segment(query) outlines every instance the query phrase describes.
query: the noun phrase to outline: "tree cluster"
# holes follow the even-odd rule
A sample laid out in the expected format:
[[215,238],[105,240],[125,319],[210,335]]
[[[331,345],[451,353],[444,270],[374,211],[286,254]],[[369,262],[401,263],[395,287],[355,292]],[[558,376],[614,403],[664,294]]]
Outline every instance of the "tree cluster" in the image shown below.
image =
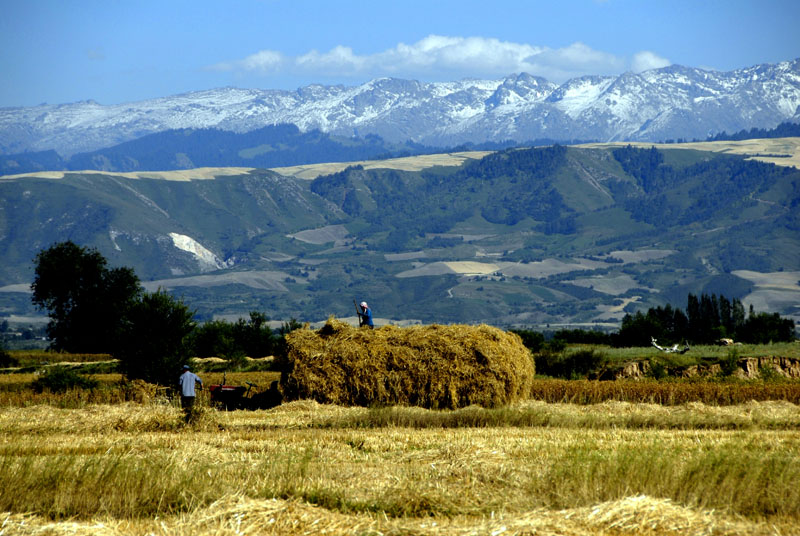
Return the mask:
[[239,318],[235,323],[224,320],[213,320],[199,325],[194,329],[189,338],[189,343],[193,357],[221,357],[232,360],[245,356],[256,358],[279,355],[284,350],[284,335],[290,331],[301,326],[297,321],[293,319],[285,323],[276,331],[272,330],[267,323],[269,319],[265,314],[257,311],[251,311],[248,320]]
[[773,129],[753,128],[749,130],[744,129],[733,134],[729,134],[724,131],[716,135],[707,137],[707,141],[736,141],[750,139],[794,137],[800,136],[800,123],[783,122]]
[[194,356],[202,357],[217,356],[232,358],[248,356],[259,357],[279,354],[283,346],[283,335],[300,326],[293,318],[274,333],[267,324],[269,318],[261,312],[251,312],[249,320],[232,323],[223,320],[207,322],[199,327],[194,320],[194,312],[165,291],[147,292],[140,286],[138,278],[130,268],[108,268],[106,259],[98,252],[68,241],[53,245],[37,254],[32,300],[41,309],[47,310],[51,319],[47,329],[54,350],[78,353],[108,353],[119,359],[122,372],[130,379],[137,378],[164,385],[174,383],[176,372]]
[[12,357],[6,350],[3,345],[0,339],[0,368],[15,366],[17,365],[17,360]]
[[110,353],[121,336],[125,321],[140,301],[143,294],[138,278],[131,268],[108,268],[106,259],[96,250],[81,247],[70,241],[56,244],[37,254],[34,280],[32,286],[32,302],[40,308],[48,310],[51,320],[46,331],[56,351],[95,353]]
[[616,198],[622,198],[623,205],[635,220],[662,227],[710,221],[718,214],[728,215],[733,207],[746,207],[759,203],[756,199],[759,193],[767,191],[780,181],[797,174],[797,169],[747,160],[735,155],[717,155],[699,162],[681,167],[666,164],[663,153],[654,148],[642,149],[629,146],[613,150],[613,155],[625,172],[635,178],[638,191],[622,184],[610,185]]
[[39,252],[36,257],[35,277],[32,286],[32,302],[41,309],[47,310],[50,318],[47,330],[53,350],[80,353],[109,353],[119,359],[124,373],[131,377],[163,384],[172,383],[175,373],[189,358],[187,336],[194,328],[193,314],[186,305],[160,290],[153,293],[145,292],[133,270],[129,268],[108,268],[106,259],[97,251],[66,241]]
[[686,341],[693,344],[712,344],[722,338],[729,338],[740,342],[757,344],[788,341],[794,340],[795,330],[794,320],[782,318],[778,313],[756,313],[751,305],[747,316],[743,304],[737,299],[730,300],[724,296],[702,294],[699,298],[689,293],[685,312],[668,304],[663,307],[650,308],[645,314],[638,310],[635,314],[626,314],[622,322],[621,328],[614,340],[614,345],[622,347],[650,345],[652,337],[664,342],[675,342]]

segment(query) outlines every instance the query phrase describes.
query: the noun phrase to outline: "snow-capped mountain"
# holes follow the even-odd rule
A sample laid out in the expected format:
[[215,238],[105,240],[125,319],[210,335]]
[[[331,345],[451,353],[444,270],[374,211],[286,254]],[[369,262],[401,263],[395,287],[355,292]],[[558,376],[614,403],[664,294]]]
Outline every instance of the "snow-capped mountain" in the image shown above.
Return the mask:
[[392,142],[409,140],[439,146],[471,142],[514,140],[522,142],[539,138],[655,141],[678,138],[703,139],[712,134],[754,128],[772,128],[784,121],[800,121],[800,59],[774,64],[764,64],[729,72],[710,71],[674,65],[637,74],[628,72],[616,77],[588,76],[572,79],[560,86],[523,72],[500,80],[465,80],[437,84],[383,77],[355,87],[311,85],[294,91],[221,88],[144,101],[106,106],[90,101],[68,104],[0,109],[0,154],[53,149],[65,156],[106,147],[166,129],[212,127],[241,133],[272,124],[293,123],[304,131],[315,129],[342,136],[376,134]]

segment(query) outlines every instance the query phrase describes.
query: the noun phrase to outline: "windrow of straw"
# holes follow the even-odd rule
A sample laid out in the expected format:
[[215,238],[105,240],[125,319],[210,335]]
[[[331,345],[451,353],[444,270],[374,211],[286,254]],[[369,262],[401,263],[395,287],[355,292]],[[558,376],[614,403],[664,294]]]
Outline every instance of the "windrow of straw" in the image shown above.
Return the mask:
[[286,337],[290,370],[281,376],[281,389],[285,400],[313,399],[319,402],[350,406],[371,406],[400,405],[430,408],[457,408],[475,404],[490,408],[528,398],[534,375],[534,363],[530,353],[517,335],[486,325],[434,325],[405,327],[385,326],[374,330],[355,328],[332,317],[318,330],[302,329],[291,332]]
[[537,379],[532,382],[530,399],[553,403],[594,404],[612,400],[636,403],[651,403],[672,406],[695,402],[714,405],[733,405],[746,403],[752,401],[784,401],[800,405],[800,382],[790,381],[773,383],[763,382],[677,381],[640,381],[628,380],[606,381],[582,380]]

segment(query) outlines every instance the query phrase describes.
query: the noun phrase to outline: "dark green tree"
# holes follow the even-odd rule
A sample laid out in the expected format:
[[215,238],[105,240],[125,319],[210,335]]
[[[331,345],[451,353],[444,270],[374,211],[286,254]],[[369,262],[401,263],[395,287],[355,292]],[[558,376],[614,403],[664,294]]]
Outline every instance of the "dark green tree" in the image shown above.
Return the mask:
[[795,337],[795,325],[793,320],[783,318],[777,313],[758,313],[750,306],[749,316],[745,317],[744,307],[739,299],[729,300],[723,296],[702,294],[699,298],[689,293],[687,306],[688,316],[679,309],[670,306],[651,308],[645,314],[638,310],[634,315],[628,314],[623,318],[620,331],[613,337],[615,346],[647,346],[650,337],[671,342],[687,341],[693,344],[711,344],[723,337],[730,337],[742,342],[761,344],[771,342],[793,341]]
[[227,357],[233,355],[236,351],[236,343],[233,332],[233,324],[224,320],[212,320],[199,325],[194,331],[191,336],[191,345],[193,355],[204,358],[211,357]]
[[687,311],[686,313],[688,321],[689,338],[692,342],[699,338],[701,320],[700,309],[700,305],[699,301],[695,295],[689,293],[687,301]]
[[653,314],[645,314],[640,311],[636,311],[633,315],[629,313],[624,316],[621,324],[621,328],[618,334],[616,345],[626,347],[649,346],[651,343],[651,338],[663,339],[665,331],[663,327],[658,320]]
[[730,301],[724,296],[720,295],[718,300],[719,302],[719,312],[720,320],[723,330],[723,335],[728,336],[734,333],[733,328],[732,305]]
[[5,349],[1,338],[0,341],[0,368],[10,367],[18,365],[18,361],[9,354]]
[[758,313],[754,312],[751,305],[751,311],[744,325],[740,331],[739,337],[742,342],[754,344],[765,344],[773,342],[786,342],[794,340],[795,328],[795,322],[791,319],[783,318],[777,313],[766,313],[762,312]]
[[52,342],[52,348],[61,351],[91,353],[111,353],[119,335],[120,329],[130,307],[135,303],[142,291],[138,278],[132,269],[126,267],[109,269],[105,258],[96,250],[80,246],[67,240],[37,253],[34,281],[31,286],[33,303],[41,309],[47,310],[50,317],[47,332]]
[[539,352],[545,344],[545,338],[542,333],[535,331],[522,329],[510,330],[510,331],[518,335],[522,340],[523,345],[533,352]]
[[241,348],[245,355],[254,358],[258,358],[273,355],[275,344],[275,338],[271,329],[267,324],[270,318],[263,313],[256,311],[251,311],[249,321],[240,318],[235,325],[234,333],[240,342]]
[[142,379],[149,382],[164,385],[172,385],[176,383],[182,366],[188,363],[190,356],[189,336],[195,328],[192,311],[181,301],[162,290],[152,293],[145,293],[130,309],[117,349],[114,354],[120,361],[122,371],[130,379]]
[[735,337],[740,331],[744,325],[746,320],[745,310],[743,305],[741,301],[737,299],[734,299],[732,305],[731,320],[732,324],[732,328],[731,335]]
[[191,335],[191,346],[195,356],[202,357],[219,357],[230,358],[236,355],[248,356],[255,358],[270,356],[274,354],[277,342],[277,338],[267,323],[269,319],[265,314],[257,311],[251,311],[249,320],[239,319],[233,324],[224,320],[214,320],[198,326]]

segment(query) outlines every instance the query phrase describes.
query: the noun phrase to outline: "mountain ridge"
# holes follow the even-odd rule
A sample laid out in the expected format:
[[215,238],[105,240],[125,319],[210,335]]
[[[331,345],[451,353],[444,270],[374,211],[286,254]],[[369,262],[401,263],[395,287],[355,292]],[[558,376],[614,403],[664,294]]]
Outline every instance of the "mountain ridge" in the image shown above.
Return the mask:
[[168,129],[207,128],[244,132],[270,125],[294,124],[303,132],[316,129],[329,134],[348,137],[375,134],[390,142],[412,142],[435,146],[454,146],[461,143],[546,138],[555,140],[654,141],[677,138],[704,139],[719,132],[775,126],[784,121],[800,121],[800,59],[773,64],[763,64],[727,72],[711,71],[674,65],[637,74],[629,72],[616,76],[583,76],[558,85],[523,72],[500,79],[430,83],[392,78],[378,78],[357,86],[310,85],[293,91],[223,88],[204,90],[132,103],[104,106],[92,101],[21,108],[0,108],[0,152],[7,154],[54,149],[64,156],[106,147]]

